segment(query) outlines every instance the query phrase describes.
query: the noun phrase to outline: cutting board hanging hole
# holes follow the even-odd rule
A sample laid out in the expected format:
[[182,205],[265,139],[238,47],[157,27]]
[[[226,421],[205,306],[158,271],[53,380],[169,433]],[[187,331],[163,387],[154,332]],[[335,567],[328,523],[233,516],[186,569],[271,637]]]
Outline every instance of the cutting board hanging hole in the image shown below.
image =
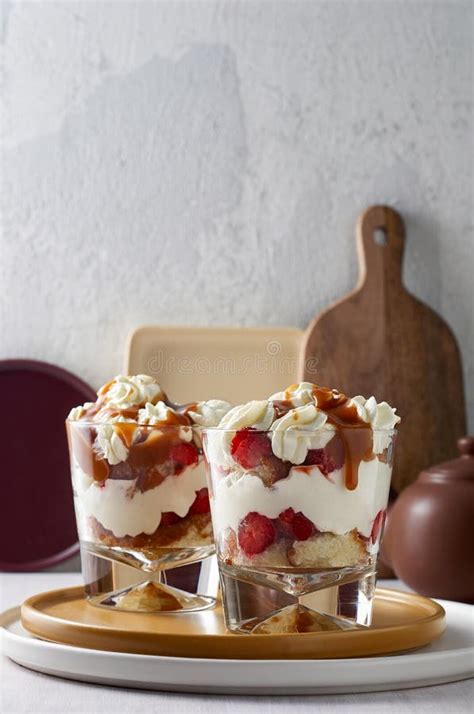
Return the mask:
[[359,264],[360,271],[358,287],[366,289],[371,293],[373,299],[386,294],[388,290],[399,294],[402,284],[402,263],[405,240],[405,230],[402,218],[395,210],[388,206],[371,206],[360,216],[357,227],[357,237]]
[[384,247],[387,245],[388,241],[388,237],[386,232],[385,229],[381,228],[376,228],[378,229],[375,229],[373,234],[374,242],[379,246]]

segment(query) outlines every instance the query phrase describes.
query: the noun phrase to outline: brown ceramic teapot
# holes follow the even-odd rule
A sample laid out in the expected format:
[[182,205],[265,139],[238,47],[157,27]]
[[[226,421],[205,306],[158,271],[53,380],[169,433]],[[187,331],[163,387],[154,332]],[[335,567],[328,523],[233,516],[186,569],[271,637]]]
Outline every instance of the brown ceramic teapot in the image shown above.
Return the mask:
[[392,567],[398,577],[417,592],[429,596],[474,603],[474,437],[465,437],[458,440],[460,457],[422,471],[415,482],[402,492],[391,509],[383,542],[383,560]]

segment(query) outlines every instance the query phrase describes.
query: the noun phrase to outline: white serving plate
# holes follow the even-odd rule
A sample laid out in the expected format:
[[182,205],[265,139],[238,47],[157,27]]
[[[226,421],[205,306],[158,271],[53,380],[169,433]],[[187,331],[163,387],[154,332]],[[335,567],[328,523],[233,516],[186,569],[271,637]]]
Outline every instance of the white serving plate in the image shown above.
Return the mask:
[[22,666],[47,674],[75,680],[125,687],[169,691],[227,694],[257,694],[268,695],[349,693],[392,690],[434,685],[466,679],[474,675],[474,606],[446,601],[440,601],[447,614],[447,630],[439,640],[420,650],[401,655],[355,659],[309,660],[223,660],[179,658],[117,653],[71,647],[40,640],[28,634],[21,626],[19,607],[8,610],[1,618],[1,649],[4,654]]

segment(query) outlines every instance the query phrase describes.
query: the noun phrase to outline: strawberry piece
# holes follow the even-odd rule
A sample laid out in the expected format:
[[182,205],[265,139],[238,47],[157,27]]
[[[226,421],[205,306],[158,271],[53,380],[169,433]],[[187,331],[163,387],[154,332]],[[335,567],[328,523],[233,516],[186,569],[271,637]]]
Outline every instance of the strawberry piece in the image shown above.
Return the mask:
[[263,458],[272,455],[271,442],[265,434],[257,432],[249,428],[245,428],[237,432],[232,440],[230,447],[231,454],[235,461],[245,469],[251,469],[259,466]]
[[317,465],[322,474],[326,476],[336,469],[336,464],[334,459],[327,453],[325,449],[313,449],[308,451],[307,456],[303,465]]
[[345,448],[342,439],[336,435],[330,441],[324,449],[315,449],[309,450],[305,461],[303,465],[317,465],[323,475],[327,476],[330,473],[343,467],[345,460]]
[[167,526],[176,524],[177,522],[181,520],[179,516],[173,512],[164,512],[161,517],[160,526]]
[[278,519],[279,524],[282,531],[289,537],[293,537],[292,525],[295,513],[293,508],[289,508],[279,514]]
[[208,489],[206,488],[202,488],[196,493],[196,497],[194,501],[189,510],[189,514],[204,514],[210,512],[210,507]]
[[181,442],[171,447],[169,454],[171,459],[180,466],[189,466],[198,463],[198,451],[194,444],[185,442]]
[[277,481],[287,476],[291,467],[290,462],[283,462],[273,454],[270,440],[265,434],[256,431],[250,428],[246,428],[237,432],[232,440],[230,447],[231,454],[235,461],[241,466],[246,469],[255,469],[258,475],[267,486],[270,486]]
[[288,537],[292,537],[298,540],[306,540],[315,534],[317,530],[312,521],[305,516],[302,512],[295,513],[292,508],[289,508],[279,514],[278,520],[281,528]]
[[384,509],[378,512],[373,522],[370,538],[371,543],[375,543],[376,542],[381,532],[385,522],[386,514],[386,510]]
[[293,520],[292,527],[293,533],[296,539],[300,541],[307,540],[316,533],[316,529],[312,521],[307,518],[302,512],[297,512]]
[[276,537],[276,529],[271,519],[256,512],[250,512],[241,522],[238,529],[238,542],[240,547],[248,557],[261,553],[273,543]]

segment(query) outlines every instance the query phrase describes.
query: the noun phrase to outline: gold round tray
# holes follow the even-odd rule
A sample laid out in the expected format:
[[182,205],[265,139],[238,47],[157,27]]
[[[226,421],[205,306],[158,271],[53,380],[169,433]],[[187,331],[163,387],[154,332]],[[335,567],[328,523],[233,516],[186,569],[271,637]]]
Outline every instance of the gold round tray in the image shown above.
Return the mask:
[[432,600],[418,595],[386,589],[378,589],[375,596],[373,626],[362,629],[292,634],[231,634],[225,628],[221,607],[199,612],[173,614],[118,612],[96,607],[86,601],[82,587],[73,587],[37,594],[24,602],[21,612],[22,624],[31,633],[40,638],[59,643],[100,650],[153,655],[202,658],[235,659],[318,659],[359,657],[395,653],[419,648],[431,642],[442,634],[446,626],[444,609]]

